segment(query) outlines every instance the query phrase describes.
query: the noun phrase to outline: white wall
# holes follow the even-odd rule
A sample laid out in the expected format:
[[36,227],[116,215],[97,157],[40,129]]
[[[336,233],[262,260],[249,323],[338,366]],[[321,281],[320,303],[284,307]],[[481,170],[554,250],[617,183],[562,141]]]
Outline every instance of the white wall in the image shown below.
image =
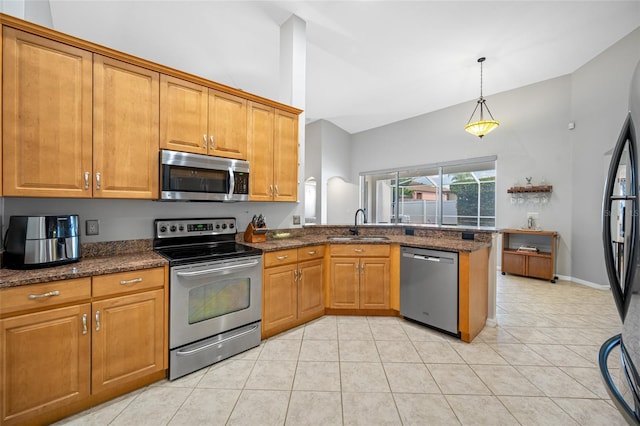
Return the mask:
[[[570,113],[570,78],[565,76],[500,94],[489,96],[487,102],[495,118],[501,122],[500,127],[481,139],[466,133],[463,128],[474,106],[473,101],[354,135],[352,149],[353,175],[366,171],[419,165],[493,155],[497,156],[496,212],[498,228],[518,227],[525,223],[527,211],[539,211],[538,223],[546,229],[556,230],[562,237],[558,260],[561,273],[570,275],[571,195],[571,151],[568,140],[567,124]],[[524,185],[526,176],[533,176],[533,183],[538,183],[542,176],[553,186],[552,200],[545,208],[512,206],[506,190],[517,181]],[[360,152],[368,155],[356,155]]]
[[[487,102],[495,118],[502,123],[499,128],[481,140],[465,133],[463,127],[474,106],[473,101],[357,134],[352,136],[352,179],[361,172],[493,155],[497,155],[496,215],[498,228],[517,227],[524,223],[528,211],[539,211],[538,223],[545,229],[557,231],[560,235],[557,274],[590,283],[606,285],[602,255],[600,217],[603,183],[603,155],[614,145],[626,113],[630,79],[635,65],[640,58],[640,28],[572,74],[510,91],[488,96]],[[516,182],[524,185],[526,176],[532,176],[535,184],[544,176],[547,184],[554,185],[550,204],[543,206],[516,207],[511,205],[506,190]],[[569,121],[575,121],[576,130],[568,130]]]
[[574,206],[572,218],[572,275],[579,280],[605,284],[607,280],[602,252],[601,227],[602,192],[604,187],[605,173],[604,161],[606,152],[611,150],[615,144],[627,113],[631,78],[634,69],[640,58],[640,28],[639,28],[572,74],[572,115],[576,128],[571,134],[573,164],[572,175],[573,186],[572,199]]

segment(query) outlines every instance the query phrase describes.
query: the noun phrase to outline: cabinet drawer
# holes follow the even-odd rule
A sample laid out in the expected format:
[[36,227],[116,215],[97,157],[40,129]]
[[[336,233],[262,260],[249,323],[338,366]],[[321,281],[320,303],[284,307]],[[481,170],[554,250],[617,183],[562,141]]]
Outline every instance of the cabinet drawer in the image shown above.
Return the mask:
[[91,298],[91,277],[77,279],[67,280],[38,284],[15,287],[0,290],[0,315],[22,311],[43,308],[49,308],[54,306],[72,302],[85,300]]
[[390,246],[386,244],[382,245],[383,244],[337,244],[331,246],[330,250],[331,256],[376,256],[385,257],[390,255]]
[[263,266],[264,268],[281,265],[292,263],[296,263],[298,260],[298,249],[291,249],[289,250],[282,250],[274,252],[268,252],[264,254],[264,259]]
[[323,244],[318,246],[314,246],[299,248],[297,251],[298,261],[302,261],[315,259],[319,259],[324,257],[325,247]]
[[97,276],[93,276],[93,297],[99,297],[124,294],[146,289],[164,287],[164,268],[154,268]]

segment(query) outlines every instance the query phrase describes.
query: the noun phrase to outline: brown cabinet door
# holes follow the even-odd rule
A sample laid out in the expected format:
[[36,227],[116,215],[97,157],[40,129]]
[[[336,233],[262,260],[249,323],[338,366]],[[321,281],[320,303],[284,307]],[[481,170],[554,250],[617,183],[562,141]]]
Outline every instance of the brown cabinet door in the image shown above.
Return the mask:
[[274,109],[254,102],[248,102],[248,157],[250,168],[249,197],[251,201],[273,201],[273,159],[274,121]]
[[42,415],[88,397],[90,392],[90,353],[91,349],[90,304],[79,305],[54,309],[0,320],[0,374],[2,390],[2,420],[2,424],[33,424]]
[[318,317],[324,315],[324,299],[323,276],[323,259],[310,261],[300,263],[298,267],[299,274],[298,279],[298,320],[306,320]]
[[93,161],[94,181],[93,196],[97,198],[118,198],[157,199],[159,194],[158,184],[159,118],[159,73],[95,54],[94,67],[94,137]]
[[197,84],[162,74],[160,78],[160,148],[202,154],[207,154],[208,146],[208,88]]
[[549,279],[549,280],[553,278],[553,263],[550,257],[532,256],[528,256],[528,264],[527,275],[532,277],[545,279]]
[[120,384],[134,380],[163,369],[165,345],[164,338],[164,290],[156,290],[103,300],[92,304],[92,393],[97,393],[114,387]]
[[296,321],[297,317],[297,289],[294,280],[297,268],[296,264],[269,268],[264,270],[263,283],[263,301],[262,330],[264,334],[274,330],[283,330],[289,328],[290,324]]
[[273,164],[274,176],[274,201],[297,201],[298,197],[298,116],[287,112],[276,110],[275,115],[274,158]]
[[330,262],[330,273],[331,277],[330,284],[330,308],[358,309],[360,305],[359,298],[359,258],[332,258]]
[[91,197],[92,143],[92,53],[10,28],[3,27],[3,183],[5,196],[66,197]]
[[360,309],[389,309],[389,295],[390,289],[389,282],[389,267],[390,263],[388,258],[365,258],[360,260],[360,301],[359,305]]
[[247,103],[246,99],[209,89],[209,117],[208,124],[209,148],[208,153],[212,155],[230,158],[241,159],[247,159]]
[[525,275],[526,273],[525,266],[526,256],[521,254],[509,253],[503,252],[502,261],[502,272],[506,273],[510,273],[520,275]]

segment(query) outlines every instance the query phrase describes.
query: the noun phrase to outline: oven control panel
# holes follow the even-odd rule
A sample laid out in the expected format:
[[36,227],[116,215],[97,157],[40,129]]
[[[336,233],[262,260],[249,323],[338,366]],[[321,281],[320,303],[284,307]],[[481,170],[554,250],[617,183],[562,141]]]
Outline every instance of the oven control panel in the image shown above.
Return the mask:
[[207,219],[177,219],[155,220],[155,230],[156,238],[169,238],[195,236],[207,235],[236,234],[236,222],[235,218],[209,218]]

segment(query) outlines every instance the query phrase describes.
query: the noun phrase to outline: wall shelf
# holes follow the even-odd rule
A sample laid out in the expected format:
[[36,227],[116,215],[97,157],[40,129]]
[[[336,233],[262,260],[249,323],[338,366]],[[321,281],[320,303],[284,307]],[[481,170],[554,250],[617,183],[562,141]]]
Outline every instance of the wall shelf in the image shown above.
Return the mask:
[[506,193],[552,193],[552,185],[543,185],[541,186],[536,186],[524,187],[520,186],[508,188]]

